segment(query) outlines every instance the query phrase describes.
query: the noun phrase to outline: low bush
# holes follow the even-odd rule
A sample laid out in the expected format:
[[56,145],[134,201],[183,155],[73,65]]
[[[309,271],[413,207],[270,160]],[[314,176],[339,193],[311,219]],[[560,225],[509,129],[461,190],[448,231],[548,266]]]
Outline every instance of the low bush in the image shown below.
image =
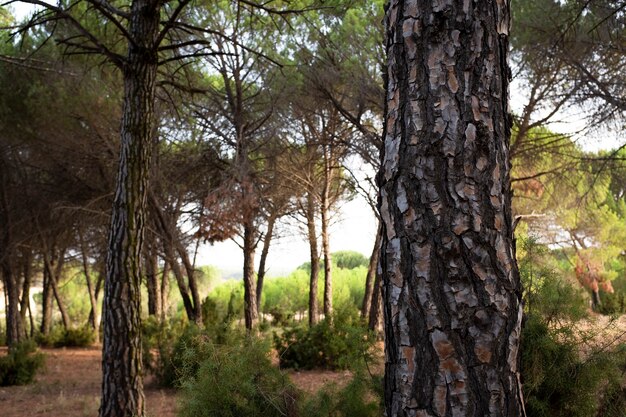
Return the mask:
[[309,417],[379,417],[384,414],[382,410],[383,388],[383,382],[381,377],[373,377],[361,370],[357,370],[354,374],[352,379],[344,388],[340,388],[335,384],[329,384],[325,386],[316,394],[305,401],[301,408],[301,415]]
[[37,346],[35,342],[28,340],[20,343],[12,347],[8,355],[0,357],[0,386],[17,385],[24,385],[32,382],[37,372],[44,364],[44,355],[37,352]]
[[55,326],[47,336],[40,333],[35,336],[35,340],[40,346],[47,347],[53,347],[57,348],[62,347],[87,347],[92,345],[96,339],[96,332],[89,326],[84,326],[73,329],[65,329],[60,326]]
[[275,347],[278,352],[280,364],[282,368],[309,369],[317,368],[334,369],[346,369],[354,360],[371,359],[375,338],[360,321],[355,312],[342,311],[334,315],[331,320],[326,319],[311,327],[305,326],[298,326],[287,329],[281,335],[275,334],[274,339]]
[[287,377],[271,363],[268,352],[268,346],[262,341],[255,339],[248,339],[237,345],[217,345],[202,339],[203,359],[197,364],[195,350],[190,354],[184,354],[185,363],[184,367],[188,369],[195,368],[194,376],[182,379],[182,400],[179,415],[183,417],[295,417],[299,415],[297,410],[299,394]]
[[144,368],[155,376],[160,385],[170,387],[179,387],[183,381],[194,377],[198,369],[200,362],[206,358],[207,354],[206,348],[209,343],[222,344],[235,344],[244,337],[241,330],[233,327],[230,320],[219,323],[209,323],[203,328],[192,323],[180,322],[170,322],[160,323],[154,319],[147,319],[143,325],[143,358]]
[[602,406],[609,411],[612,403],[603,405],[602,399],[621,395],[620,386],[626,361],[626,349],[594,352],[583,359],[579,352],[580,344],[571,327],[551,328],[540,317],[531,315],[527,319],[522,336],[522,377],[528,417],[564,417],[617,416],[621,414],[598,413]]

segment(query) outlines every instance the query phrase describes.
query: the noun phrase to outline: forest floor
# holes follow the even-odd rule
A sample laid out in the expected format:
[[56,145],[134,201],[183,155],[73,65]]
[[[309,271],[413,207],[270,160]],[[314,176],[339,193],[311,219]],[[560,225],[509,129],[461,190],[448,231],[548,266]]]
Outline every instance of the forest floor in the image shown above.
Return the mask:
[[[36,382],[28,386],[0,387],[0,417],[44,416],[49,417],[97,417],[100,397],[101,371],[101,346],[95,346],[88,348],[41,349],[46,356],[46,365],[44,370],[37,375]],[[595,334],[580,348],[583,354],[602,348],[612,348],[621,343],[626,343],[626,315],[614,321],[605,316],[596,316],[582,323],[582,330]],[[148,417],[176,417],[177,393],[175,389],[165,389],[156,385],[152,377],[148,376],[145,381],[146,408]],[[336,372],[315,370],[297,372],[290,370],[289,374],[296,387],[314,394],[326,383],[334,382],[340,385],[349,380],[351,374],[347,371]],[[6,348],[0,348],[0,355],[6,354]],[[382,371],[380,363],[375,372]],[[382,342],[379,346],[382,352]]]
[[[101,347],[95,346],[88,348],[41,349],[46,357],[46,368],[37,375],[35,383],[25,386],[0,387],[0,417],[10,417],[42,416],[49,417],[97,417],[100,398],[101,370]],[[145,381],[146,410],[148,417],[176,417],[177,393],[175,389],[165,389],[157,386],[152,377],[148,376]],[[292,381],[300,388],[311,393],[318,391],[327,382],[343,383],[349,376],[349,372],[315,371],[307,371],[295,372],[289,372]],[[1,348],[0,355],[6,354],[6,348]]]

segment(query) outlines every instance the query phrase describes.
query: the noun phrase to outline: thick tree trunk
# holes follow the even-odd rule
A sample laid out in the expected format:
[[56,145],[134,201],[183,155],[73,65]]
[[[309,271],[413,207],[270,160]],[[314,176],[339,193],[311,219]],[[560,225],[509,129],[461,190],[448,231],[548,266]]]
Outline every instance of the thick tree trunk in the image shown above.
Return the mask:
[[244,292],[244,316],[246,329],[250,331],[256,328],[258,321],[258,313],[256,293],[255,270],[255,264],[254,260],[256,241],[256,230],[253,225],[248,223],[244,225],[244,244],[243,248],[244,262],[243,270]]
[[369,260],[369,263],[366,277],[364,297],[362,302],[361,317],[365,318],[369,317],[370,311],[372,304],[374,288],[374,282],[376,278],[382,235],[382,225],[379,221],[373,250]]
[[317,295],[318,291],[319,269],[320,271],[319,262],[318,246],[315,222],[315,206],[314,197],[310,191],[307,195],[307,207],[306,211],[308,235],[310,251],[310,262],[311,266],[310,277],[309,302],[309,325],[312,326],[317,323],[319,314],[318,309],[318,302]]
[[256,293],[258,314],[262,313],[261,312],[261,301],[264,279],[266,272],[266,261],[268,256],[274,229],[277,218],[278,217],[273,214],[269,216],[267,226],[267,230],[264,237],[263,242],[263,246],[261,252],[259,264],[259,268],[257,276]]
[[110,226],[103,310],[104,332],[102,364],[103,381],[102,386],[102,397],[99,413],[100,417],[127,417],[144,415],[143,376],[141,346],[141,257],[146,201],[153,145],[155,85],[158,64],[157,43],[159,29],[161,2],[157,0],[133,0],[130,11],[130,34],[132,38],[128,45],[128,53],[124,70],[124,101],[122,115],[119,169]]
[[388,73],[386,131],[381,170],[379,175],[381,215],[384,225],[381,259],[383,282],[386,357],[385,376],[385,405],[387,417],[424,416],[524,416],[519,374],[519,348],[522,314],[520,281],[515,259],[512,229],[508,147],[510,132],[510,118],[507,105],[510,73],[506,60],[508,45],[509,1],[393,0],[387,9],[386,22]]

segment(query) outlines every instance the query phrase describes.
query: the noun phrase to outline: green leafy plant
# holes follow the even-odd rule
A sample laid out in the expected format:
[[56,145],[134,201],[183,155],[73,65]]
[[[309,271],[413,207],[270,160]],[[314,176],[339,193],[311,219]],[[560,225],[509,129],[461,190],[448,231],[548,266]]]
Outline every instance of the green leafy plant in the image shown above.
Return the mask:
[[54,326],[47,336],[40,333],[35,336],[35,340],[40,346],[47,347],[53,347],[57,348],[62,347],[87,347],[92,345],[96,339],[96,335],[94,330],[90,326],[86,325],[75,329],[65,329],[61,326]]
[[37,346],[35,342],[29,340],[20,343],[12,347],[7,356],[0,357],[0,386],[17,385],[24,385],[32,382],[37,372],[44,364],[44,355],[37,352]]

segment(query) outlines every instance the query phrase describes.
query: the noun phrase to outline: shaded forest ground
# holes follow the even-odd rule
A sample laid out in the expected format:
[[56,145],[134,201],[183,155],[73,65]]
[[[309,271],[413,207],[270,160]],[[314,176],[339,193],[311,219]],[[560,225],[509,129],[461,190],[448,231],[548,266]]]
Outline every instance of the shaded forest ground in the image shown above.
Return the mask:
[[[7,387],[0,387],[0,408],[2,417],[44,416],[53,417],[84,417],[97,415],[100,397],[101,359],[101,349],[99,345],[88,348],[41,349],[46,356],[46,369],[38,375],[35,383],[27,386]],[[608,316],[595,316],[578,324],[589,336],[592,332],[595,336],[579,346],[583,355],[594,349],[626,343],[626,315],[612,321]],[[166,389],[156,386],[152,377],[148,376],[145,381],[146,407],[148,417],[176,417],[177,394],[175,389]],[[289,375],[297,387],[311,393],[317,392],[324,384],[331,382],[341,385],[351,378],[349,370],[336,372],[315,370],[298,372],[290,371]],[[375,372],[383,372],[380,364],[375,367]],[[0,355],[6,354],[6,348],[0,348]],[[382,351],[382,343],[378,345]]]
[[[0,416],[5,417],[44,416],[51,417],[90,417],[97,416],[100,398],[101,368],[101,346],[96,346],[89,348],[81,348],[41,349],[46,356],[45,370],[37,375],[35,383],[27,386],[0,387]],[[156,386],[152,377],[148,376],[145,382],[146,408],[148,417],[176,417],[177,392],[173,389],[164,389]],[[309,392],[315,392],[328,382],[343,383],[349,376],[349,372],[315,371],[289,372],[294,383],[300,388]],[[6,348],[1,348],[0,355],[6,354]]]

